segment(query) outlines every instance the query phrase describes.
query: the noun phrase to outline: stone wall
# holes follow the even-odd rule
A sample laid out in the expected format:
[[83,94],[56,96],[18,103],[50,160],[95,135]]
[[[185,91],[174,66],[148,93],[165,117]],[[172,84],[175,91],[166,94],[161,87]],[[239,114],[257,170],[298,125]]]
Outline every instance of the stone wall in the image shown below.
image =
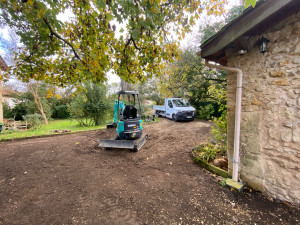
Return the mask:
[[[244,55],[228,56],[228,66],[239,68],[243,70],[243,83],[241,129],[240,162],[240,176],[242,180],[255,189],[259,190],[274,198],[300,205],[300,12],[292,16],[267,32],[262,35],[271,41],[268,43],[268,51],[264,54],[259,53],[259,47],[255,44],[262,36],[249,37],[249,44],[253,47]],[[229,170],[231,173],[232,167],[234,126],[235,94],[236,78],[235,74],[228,74],[228,156],[230,161]]]

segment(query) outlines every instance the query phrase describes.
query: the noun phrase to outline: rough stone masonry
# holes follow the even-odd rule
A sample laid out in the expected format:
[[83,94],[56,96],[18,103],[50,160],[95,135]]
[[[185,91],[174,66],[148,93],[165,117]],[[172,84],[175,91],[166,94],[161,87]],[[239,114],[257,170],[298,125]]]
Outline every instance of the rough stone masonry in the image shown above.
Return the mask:
[[[269,40],[267,53],[263,54],[259,52],[259,47],[256,43],[262,36],[256,36],[248,37],[250,49],[246,55],[233,55],[230,50],[226,52],[228,59],[228,66],[239,68],[243,70],[243,84],[241,126],[240,161],[240,176],[242,180],[255,189],[261,191],[274,198],[290,202],[296,205],[300,205],[300,13],[297,13],[263,34]],[[228,110],[228,142],[229,172],[232,172],[232,162],[234,134],[235,98],[236,74],[228,74],[228,94],[227,98]]]

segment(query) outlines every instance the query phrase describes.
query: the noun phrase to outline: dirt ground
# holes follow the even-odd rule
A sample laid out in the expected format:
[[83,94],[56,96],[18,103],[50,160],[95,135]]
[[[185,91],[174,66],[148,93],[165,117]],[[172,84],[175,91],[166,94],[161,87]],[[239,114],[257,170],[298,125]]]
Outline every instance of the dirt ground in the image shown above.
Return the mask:
[[141,151],[136,153],[128,150],[113,150],[107,151],[97,147],[100,139],[104,139],[114,135],[114,130],[102,130],[0,143],[0,224],[174,224],[300,224],[300,209],[270,201],[258,193],[252,192],[236,193],[219,185],[216,178],[192,162],[190,156],[191,149],[209,136],[210,124],[202,121],[184,122],[174,122],[163,118],[159,123],[145,125],[145,131],[149,134],[149,138]]

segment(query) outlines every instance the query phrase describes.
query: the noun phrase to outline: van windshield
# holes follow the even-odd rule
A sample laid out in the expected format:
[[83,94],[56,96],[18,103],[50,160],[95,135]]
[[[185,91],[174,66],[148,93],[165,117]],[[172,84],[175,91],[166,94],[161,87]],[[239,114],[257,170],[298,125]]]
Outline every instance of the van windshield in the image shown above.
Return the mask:
[[176,99],[172,100],[172,101],[176,108],[177,107],[189,107],[190,106],[189,102],[184,99]]

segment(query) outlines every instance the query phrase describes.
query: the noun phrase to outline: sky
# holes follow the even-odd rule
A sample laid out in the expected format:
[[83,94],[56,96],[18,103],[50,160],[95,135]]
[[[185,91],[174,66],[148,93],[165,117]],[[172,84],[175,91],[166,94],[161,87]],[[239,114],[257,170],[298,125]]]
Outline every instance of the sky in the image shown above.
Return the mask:
[[[202,22],[208,19],[204,17],[208,17],[204,14],[203,15],[193,28],[191,29],[194,31],[186,35],[186,38],[180,42],[180,45],[182,49],[191,46],[191,43],[194,43],[194,47],[197,47],[197,44],[195,40],[195,34],[198,34],[199,26],[200,23],[204,23]],[[114,82],[120,82],[120,78],[116,75],[111,72],[109,72],[108,75],[108,83],[110,84]],[[241,0],[227,0],[229,4],[226,7],[226,9],[228,9],[235,5],[236,5],[240,4]],[[8,38],[8,30],[5,28],[4,28],[0,30],[3,35],[4,38]],[[1,48],[1,44],[0,46],[0,55],[4,55],[5,51]],[[61,15],[61,20],[64,20],[68,18],[69,17],[65,15]],[[218,20],[218,18],[215,19]]]

